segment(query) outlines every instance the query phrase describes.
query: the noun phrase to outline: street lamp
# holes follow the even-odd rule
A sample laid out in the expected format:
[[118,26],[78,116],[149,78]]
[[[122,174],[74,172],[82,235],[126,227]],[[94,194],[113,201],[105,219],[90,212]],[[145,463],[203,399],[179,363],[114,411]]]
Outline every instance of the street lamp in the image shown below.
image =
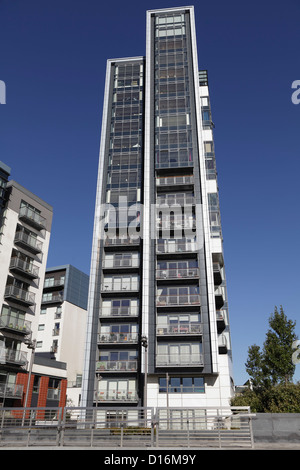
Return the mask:
[[147,360],[147,356],[148,340],[146,336],[142,336],[141,339],[141,346],[145,348],[145,371],[144,390],[144,406],[147,407],[147,367],[148,369]]
[[36,345],[36,340],[34,339],[32,340],[30,339],[24,342],[26,344],[28,349],[32,349],[32,351],[29,368],[27,385],[25,398],[24,403],[24,410],[22,422],[22,425],[24,425],[25,415],[28,400],[30,384],[31,380],[32,371],[34,360]]

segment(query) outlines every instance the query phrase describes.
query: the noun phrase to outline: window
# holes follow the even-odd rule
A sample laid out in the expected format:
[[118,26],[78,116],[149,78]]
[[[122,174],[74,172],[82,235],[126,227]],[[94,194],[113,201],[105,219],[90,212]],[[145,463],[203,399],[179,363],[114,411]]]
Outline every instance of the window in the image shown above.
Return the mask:
[[203,377],[169,377],[168,385],[166,377],[160,377],[159,380],[159,393],[166,393],[168,390],[168,393],[205,393],[205,383]]
[[43,331],[45,328],[45,324],[39,324],[38,327],[38,331]]

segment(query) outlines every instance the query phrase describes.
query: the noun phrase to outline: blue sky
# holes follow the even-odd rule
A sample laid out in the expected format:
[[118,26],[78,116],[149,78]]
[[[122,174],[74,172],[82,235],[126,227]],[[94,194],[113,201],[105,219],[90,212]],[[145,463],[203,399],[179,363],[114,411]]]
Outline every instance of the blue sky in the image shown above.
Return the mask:
[[[194,1],[196,20],[199,66],[208,70],[211,96],[223,230],[233,352],[235,382],[239,384],[247,380],[244,364],[247,358],[248,347],[254,343],[262,345],[268,328],[268,319],[275,306],[282,305],[288,318],[299,321],[299,276],[298,255],[300,235],[299,208],[299,138],[300,106],[292,103],[292,81],[300,80],[299,59],[300,30],[299,25],[300,6],[297,0],[277,1],[253,0],[249,2],[216,0],[212,2]],[[69,263],[89,274],[106,59],[111,58],[145,55],[146,10],[185,5],[182,1],[171,0],[100,2],[96,0],[26,0],[0,0],[0,79],[6,83],[6,105],[0,105],[0,159],[12,168],[12,178],[52,205],[54,212],[48,267]],[[299,364],[296,368],[295,380],[300,378]],[[296,326],[296,332],[300,337],[300,321]]]

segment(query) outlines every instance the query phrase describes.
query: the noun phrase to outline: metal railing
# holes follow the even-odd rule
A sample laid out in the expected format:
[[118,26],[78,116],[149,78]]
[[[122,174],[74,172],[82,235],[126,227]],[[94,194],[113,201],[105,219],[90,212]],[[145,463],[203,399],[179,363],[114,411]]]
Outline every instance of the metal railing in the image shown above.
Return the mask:
[[101,360],[96,363],[96,371],[105,371],[116,372],[127,371],[125,372],[132,371],[137,371],[137,361],[135,360]]
[[113,332],[110,332],[106,333],[100,333],[98,336],[98,343],[137,343],[139,335],[135,332],[131,333],[121,333],[123,332],[117,333]]
[[160,280],[167,279],[178,279],[191,278],[195,278],[199,277],[199,269],[197,268],[173,268],[169,269],[157,269],[156,272],[156,278]]
[[252,417],[249,407],[203,408],[146,408],[134,407],[126,408],[106,407],[100,406],[92,408],[69,407],[61,408],[0,408],[0,447],[65,447],[74,448],[78,447],[121,448],[190,448],[210,447],[215,448],[253,448]]
[[202,325],[203,324],[190,322],[190,323],[170,325],[158,325],[157,328],[157,335],[163,335],[161,336],[168,335],[190,335],[188,334],[197,335],[202,334],[203,328],[202,329]]
[[15,301],[19,301],[25,304],[30,305],[34,305],[35,299],[35,294],[22,289],[12,285],[8,285],[10,286],[6,286],[5,291],[4,297],[7,298],[11,298],[15,300]]

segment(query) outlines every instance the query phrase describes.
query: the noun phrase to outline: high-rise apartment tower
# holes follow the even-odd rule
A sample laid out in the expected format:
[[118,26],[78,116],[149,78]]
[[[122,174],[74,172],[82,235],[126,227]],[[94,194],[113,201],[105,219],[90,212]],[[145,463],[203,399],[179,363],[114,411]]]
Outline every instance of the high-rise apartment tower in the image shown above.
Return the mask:
[[155,407],[228,406],[233,389],[231,348],[222,240],[209,92],[206,71],[199,71],[193,6],[147,11],[146,56],[108,60],[105,89],[89,293],[86,347],[82,395],[82,406],[146,406]]

